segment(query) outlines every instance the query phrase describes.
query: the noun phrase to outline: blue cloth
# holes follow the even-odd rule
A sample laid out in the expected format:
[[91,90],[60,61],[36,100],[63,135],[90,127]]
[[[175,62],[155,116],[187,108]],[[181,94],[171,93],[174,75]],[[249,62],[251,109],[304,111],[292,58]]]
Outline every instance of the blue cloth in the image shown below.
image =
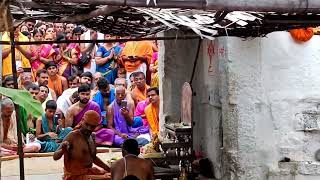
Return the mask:
[[139,116],[137,116],[133,118],[133,123],[132,127],[135,128],[137,128],[143,126],[143,121],[141,117]]
[[[98,104],[100,108],[101,111],[106,111],[106,109],[104,107],[104,99],[100,91],[99,91],[94,95],[92,100]],[[110,89],[110,93],[108,98],[109,100],[108,104],[106,105],[108,105],[114,101],[115,99],[115,89],[111,88],[113,89]]]
[[[58,134],[58,136],[57,140],[63,141],[68,134],[72,131],[72,128],[70,127],[64,128],[57,128],[57,126],[58,124],[56,119],[53,120],[53,127],[50,131],[49,129],[49,126],[47,118],[45,114],[45,112],[42,116],[42,133],[54,132]],[[42,141],[37,141],[40,143],[41,147],[40,152],[53,152],[57,150],[59,146],[59,145],[54,138],[52,140],[50,136],[46,136]]]
[[[103,65],[97,65],[96,70],[98,72],[102,73],[106,79],[109,83],[114,84],[114,80],[116,79],[117,75],[117,71],[115,68],[111,68],[110,66],[115,63],[114,59],[111,60],[107,61],[108,62]],[[112,49],[114,50],[114,55],[117,56],[121,54],[122,48],[119,46],[114,46],[114,47],[109,50],[105,50],[107,49],[103,46],[99,46],[98,51],[97,49],[97,54],[101,54],[101,57],[104,58],[109,56],[111,52]]]

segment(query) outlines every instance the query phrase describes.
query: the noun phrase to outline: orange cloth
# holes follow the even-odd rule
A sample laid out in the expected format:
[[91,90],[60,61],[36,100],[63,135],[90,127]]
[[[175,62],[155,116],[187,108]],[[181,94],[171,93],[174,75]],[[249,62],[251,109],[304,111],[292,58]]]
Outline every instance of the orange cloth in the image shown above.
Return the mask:
[[[29,61],[19,50],[15,49],[15,54],[16,64],[20,64],[20,67],[25,68],[31,68],[31,65]],[[11,56],[11,52],[7,57],[3,59],[2,70],[2,76],[12,75],[12,69]],[[29,41],[28,37],[24,36],[20,31],[19,33],[19,41],[21,42],[25,42]],[[9,33],[7,32],[5,32],[2,37],[2,41],[10,41]],[[11,48],[11,46],[9,45],[3,45],[2,49],[5,50],[7,50]],[[31,48],[27,45],[21,45],[21,46],[24,50],[28,50]]]
[[[126,43],[122,51],[121,56],[128,56],[126,57],[133,56],[139,56],[146,57],[149,63],[150,63],[152,57],[153,51],[152,46],[152,42],[148,41],[131,41]],[[124,62],[124,66],[127,72],[132,72],[138,69],[142,62],[140,60],[132,62],[133,61],[126,61]]]
[[[90,179],[90,175],[100,175],[102,177],[106,172],[95,167],[91,168],[87,168],[74,170],[76,171],[74,172],[70,172],[65,169],[67,168],[64,168],[64,173],[63,180],[86,180]],[[103,179],[107,179],[109,178],[105,178]]]
[[61,76],[58,75],[57,74],[55,79],[51,79],[51,77],[49,77],[48,82],[48,87],[53,90],[54,90],[58,98],[61,94],[62,96],[63,91],[62,82]]
[[299,41],[305,42],[310,40],[313,36],[314,35],[313,28],[308,28],[306,29],[302,28],[300,29],[294,29],[289,31],[291,35],[294,40]]
[[146,99],[147,99],[147,89],[151,88],[147,85],[145,85],[145,89],[144,92],[142,92],[139,90],[137,86],[132,90],[132,92],[136,101],[136,103],[137,103]]
[[150,104],[145,108],[145,112],[146,118],[149,124],[151,131],[152,136],[153,134],[157,134],[159,131],[159,107],[152,105],[154,104]]
[[86,112],[85,113],[83,118],[84,122],[85,122],[89,124],[94,126],[98,126],[101,122],[101,120],[100,116],[97,112],[93,110],[90,110]]

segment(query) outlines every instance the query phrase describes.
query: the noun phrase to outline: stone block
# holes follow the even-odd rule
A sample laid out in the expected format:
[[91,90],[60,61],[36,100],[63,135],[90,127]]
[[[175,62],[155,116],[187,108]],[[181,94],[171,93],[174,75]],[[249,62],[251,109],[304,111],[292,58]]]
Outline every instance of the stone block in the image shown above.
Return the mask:
[[308,110],[296,114],[295,117],[297,123],[296,130],[305,131],[320,131],[320,111]]

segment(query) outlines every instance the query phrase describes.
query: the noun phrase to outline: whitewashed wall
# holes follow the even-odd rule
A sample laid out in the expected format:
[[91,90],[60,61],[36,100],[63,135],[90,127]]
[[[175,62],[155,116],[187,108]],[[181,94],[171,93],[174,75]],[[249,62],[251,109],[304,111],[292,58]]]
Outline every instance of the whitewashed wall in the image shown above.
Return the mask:
[[[309,42],[301,44],[294,41],[287,32],[276,32],[270,34],[265,38],[257,38],[249,40],[233,37],[220,37],[213,41],[203,40],[197,65],[195,76],[192,85],[194,92],[193,102],[194,138],[195,150],[210,158],[213,163],[216,176],[219,179],[256,180],[295,180],[320,179],[320,164],[314,161],[314,152],[320,148],[320,129],[317,124],[320,119],[319,111],[320,97],[320,36],[314,36]],[[178,122],[180,115],[180,93],[183,82],[190,80],[195,55],[197,47],[197,40],[190,40],[186,41],[162,41],[159,64],[160,68],[161,83],[160,92],[162,96],[161,105],[162,125],[164,121],[164,116],[169,115],[173,118],[169,122]],[[277,163],[285,157],[291,158],[292,163]],[[162,36],[173,36],[176,32],[166,32]],[[306,127],[313,130],[305,132]]]
[[267,38],[260,38],[244,41],[243,39],[230,37],[224,38],[227,51],[226,57],[221,59],[223,62],[222,71],[226,73],[222,81],[224,133],[227,153],[235,163],[230,165],[235,171],[234,176],[240,179],[267,179],[267,174],[279,174],[282,170],[278,168],[278,161],[285,157],[289,157],[293,161],[298,161],[297,166],[302,168],[295,172],[315,176],[320,175],[316,167],[313,171],[307,168],[308,172],[302,167],[306,161],[314,161],[314,154],[317,149],[320,149],[320,135],[318,127],[311,126],[317,130],[310,132],[303,132],[305,123],[309,125],[317,120],[317,116],[299,118],[302,112],[312,110],[317,113],[320,100],[320,37],[316,36],[309,42],[301,44],[295,42],[287,32],[275,32],[267,36]]

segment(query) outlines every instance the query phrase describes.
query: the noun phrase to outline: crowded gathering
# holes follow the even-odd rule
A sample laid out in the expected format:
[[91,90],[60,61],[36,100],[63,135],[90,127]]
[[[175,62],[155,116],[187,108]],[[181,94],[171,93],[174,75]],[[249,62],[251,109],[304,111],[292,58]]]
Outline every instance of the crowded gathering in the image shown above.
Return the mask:
[[[120,43],[115,41],[121,37],[116,37],[109,34],[102,34],[94,30],[73,24],[44,22],[36,20],[28,20],[15,29],[14,35],[15,41],[52,41],[114,39],[115,42],[99,43],[69,43],[22,45],[17,45],[15,51],[18,88],[29,92],[31,97],[41,103],[43,113],[41,117],[35,117],[20,106],[19,111],[19,121],[16,121],[16,110],[13,102],[10,98],[3,95],[1,102],[1,113],[3,129],[1,151],[3,156],[17,154],[17,129],[16,122],[20,122],[23,136],[23,153],[34,152],[44,153],[57,151],[64,139],[74,131],[83,127],[91,128],[96,146],[121,147],[126,139],[135,139],[140,147],[147,145],[159,132],[159,82],[157,58],[158,47],[156,41],[131,41]],[[12,55],[10,45],[2,45],[2,64],[2,87],[14,89],[14,80],[11,61]],[[10,34],[3,31],[2,36],[3,41],[10,40]]]

